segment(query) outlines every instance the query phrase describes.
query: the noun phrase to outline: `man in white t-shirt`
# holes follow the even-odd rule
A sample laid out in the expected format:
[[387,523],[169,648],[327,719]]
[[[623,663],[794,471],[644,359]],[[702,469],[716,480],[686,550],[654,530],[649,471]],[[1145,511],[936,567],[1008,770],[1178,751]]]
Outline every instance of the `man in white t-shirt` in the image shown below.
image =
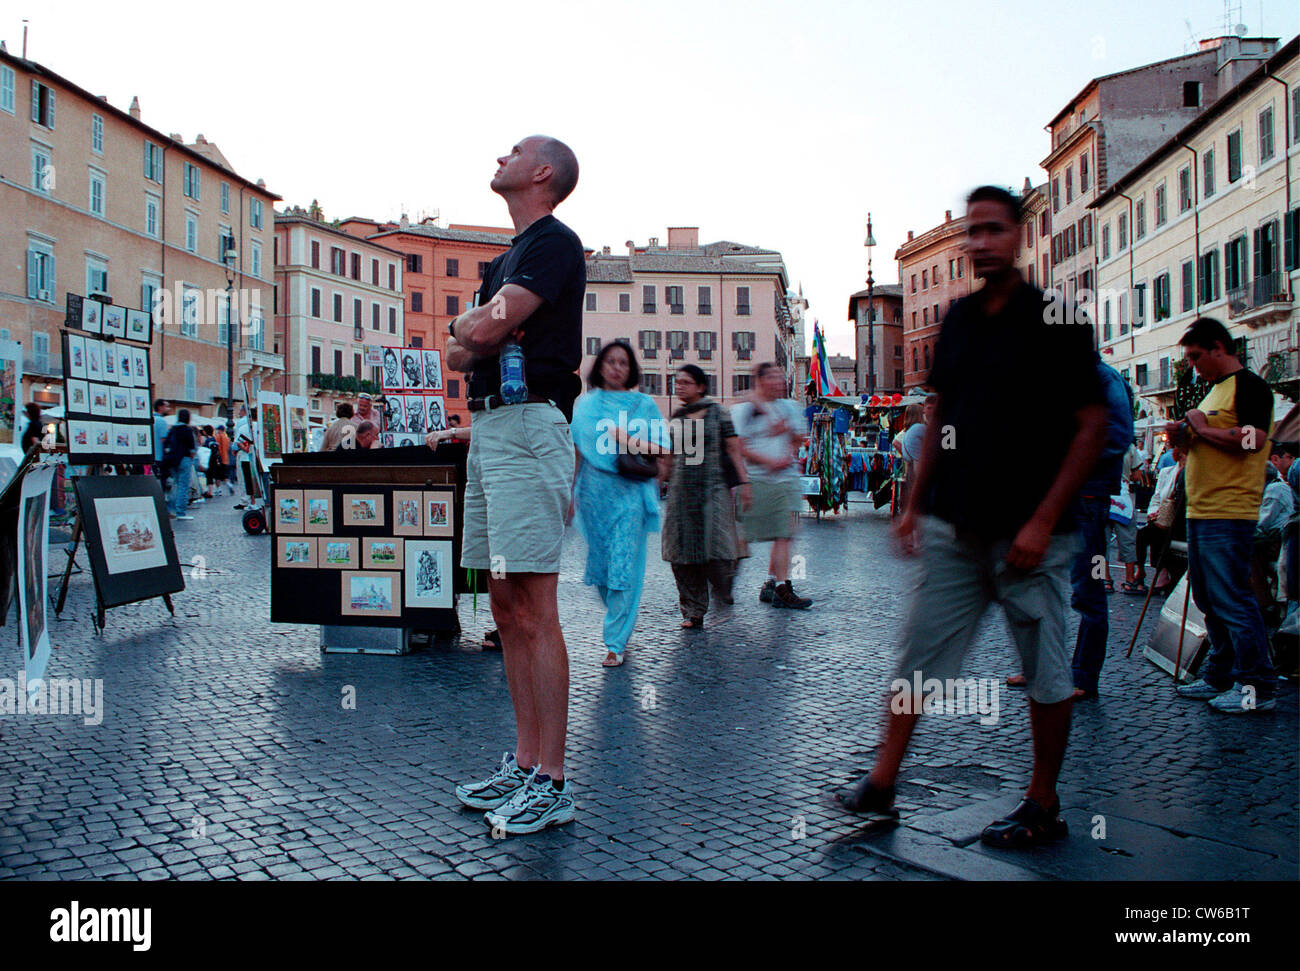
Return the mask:
[[794,593],[789,579],[790,551],[802,499],[795,462],[796,451],[802,438],[805,419],[797,405],[786,397],[786,380],[783,371],[775,363],[765,362],[755,368],[755,391],[750,399],[731,408],[732,421],[741,443],[741,452],[748,466],[754,502],[738,518],[747,542],[773,541],[768,578],[760,592],[760,600],[779,608],[807,609],[813,602]]

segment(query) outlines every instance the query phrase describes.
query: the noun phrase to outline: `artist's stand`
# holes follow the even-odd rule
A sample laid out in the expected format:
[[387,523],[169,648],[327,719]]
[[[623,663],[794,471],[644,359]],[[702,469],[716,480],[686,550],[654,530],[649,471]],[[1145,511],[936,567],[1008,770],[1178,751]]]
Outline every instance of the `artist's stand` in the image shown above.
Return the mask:
[[[60,615],[65,605],[70,579],[74,572],[76,553],[82,539],[85,512],[78,501],[77,519],[73,530],[71,544],[66,550],[68,558],[66,566],[60,582],[60,587],[54,609],[56,618]],[[102,634],[104,630],[106,609],[101,600],[98,585],[93,583],[93,576],[92,583],[95,589],[95,609],[92,615],[92,622],[96,633]],[[170,594],[163,593],[161,598],[172,617],[176,615]],[[126,475],[125,466],[114,466],[118,475]],[[99,474],[99,466],[93,466],[89,475],[93,476]],[[85,572],[77,566],[75,573]]]

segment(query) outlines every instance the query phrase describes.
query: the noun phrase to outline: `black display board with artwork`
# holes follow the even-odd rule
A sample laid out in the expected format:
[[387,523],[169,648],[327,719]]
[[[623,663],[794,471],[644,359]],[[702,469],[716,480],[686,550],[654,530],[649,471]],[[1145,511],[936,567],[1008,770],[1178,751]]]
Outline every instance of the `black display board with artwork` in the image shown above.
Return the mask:
[[155,475],[138,476],[90,476],[74,478],[79,514],[79,528],[89,555],[97,600],[96,627],[103,629],[105,609],[161,596],[169,611],[175,613],[169,596],[185,587],[160,481]]
[[454,608],[460,550],[460,499],[455,466],[346,466],[332,465],[277,465],[268,510],[272,538],[271,621],[323,625],[353,625],[439,631],[459,630]]
[[118,464],[141,465],[152,463],[154,452],[149,346],[152,336],[152,318],[146,311],[126,308],[69,293],[62,342],[66,418],[69,460],[75,464]]

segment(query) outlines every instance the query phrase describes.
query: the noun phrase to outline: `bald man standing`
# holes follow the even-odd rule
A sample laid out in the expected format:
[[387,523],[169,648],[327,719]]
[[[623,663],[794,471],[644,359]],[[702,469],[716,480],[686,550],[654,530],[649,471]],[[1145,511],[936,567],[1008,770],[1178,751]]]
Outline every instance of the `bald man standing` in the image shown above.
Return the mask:
[[[488,572],[491,607],[501,637],[506,673],[516,719],[516,745],[488,778],[456,787],[457,798],[469,808],[486,810],[485,821],[502,835],[531,833],[571,821],[576,813],[573,792],[565,777],[569,665],[557,608],[557,585],[563,536],[572,495],[575,455],[569,424],[580,384],[575,372],[581,362],[582,306],[586,283],[584,250],[578,235],[554,217],[553,209],[571,193],[579,177],[575,153],[554,138],[535,136],[524,139],[500,159],[490,187],[506,201],[516,233],[511,248],[490,263],[473,308],[450,322],[445,356],[450,369],[471,373],[468,405],[472,418],[465,497],[461,566]],[[527,394],[523,401],[502,400],[500,353],[508,342],[522,348]]]

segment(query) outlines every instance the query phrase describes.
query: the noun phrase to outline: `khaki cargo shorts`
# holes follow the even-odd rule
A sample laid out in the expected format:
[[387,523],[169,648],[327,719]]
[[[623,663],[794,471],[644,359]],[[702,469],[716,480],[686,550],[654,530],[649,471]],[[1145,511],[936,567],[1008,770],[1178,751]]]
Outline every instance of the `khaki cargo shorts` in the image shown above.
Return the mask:
[[539,402],[501,407],[473,413],[463,512],[461,567],[498,573],[558,573],[567,514],[572,494],[575,454],[568,421],[555,405]]
[[918,581],[912,593],[894,676],[911,683],[919,673],[920,681],[957,679],[981,618],[992,603],[1001,603],[1028,685],[1028,695],[1037,702],[1051,704],[1069,699],[1075,689],[1065,640],[1069,571],[1080,544],[1077,533],[1054,535],[1040,564],[1032,570],[1014,570],[1005,563],[1010,541],[983,543],[958,537],[952,525],[933,516],[922,520]]

